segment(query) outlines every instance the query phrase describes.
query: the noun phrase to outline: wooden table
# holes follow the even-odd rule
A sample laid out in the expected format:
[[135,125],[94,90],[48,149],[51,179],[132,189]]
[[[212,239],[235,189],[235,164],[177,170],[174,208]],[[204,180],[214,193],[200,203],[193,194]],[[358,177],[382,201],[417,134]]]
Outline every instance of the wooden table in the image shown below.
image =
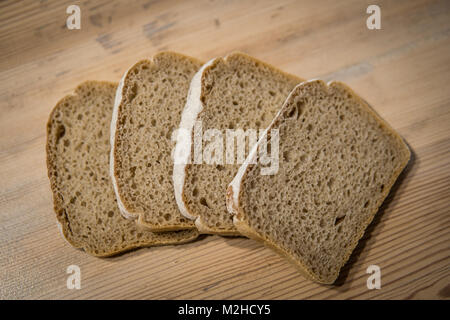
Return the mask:
[[[0,5],[0,298],[125,299],[305,299],[450,299],[450,1],[409,1],[236,1],[111,1],[71,1],[3,1]],[[49,114],[56,102],[84,80],[119,80],[123,72],[140,58],[148,57],[161,50],[173,50],[206,60],[240,50],[304,78],[336,79],[347,83],[364,98],[406,139],[413,152],[413,160],[393,190],[333,286],[318,285],[302,278],[292,266],[270,250],[249,239],[211,236],[187,245],[141,249],[110,259],[95,258],[71,247],[63,241],[56,226],[45,162],[45,125]],[[75,3],[81,7],[81,30],[66,29],[66,7]],[[81,290],[70,290],[66,288],[67,267],[73,263],[81,268]],[[368,30],[366,9],[370,3],[381,7],[381,30]],[[381,267],[381,290],[369,290],[366,285],[368,266],[373,264]]]

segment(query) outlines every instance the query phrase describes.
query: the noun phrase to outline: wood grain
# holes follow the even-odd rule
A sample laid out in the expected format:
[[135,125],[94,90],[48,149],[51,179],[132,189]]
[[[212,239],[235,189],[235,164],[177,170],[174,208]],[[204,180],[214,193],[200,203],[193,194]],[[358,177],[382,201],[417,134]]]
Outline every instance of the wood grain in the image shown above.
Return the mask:
[[[445,0],[377,1],[382,13],[382,30],[366,29],[366,9],[371,1],[236,1],[153,1],[33,1],[4,1],[0,3],[0,192],[0,298],[7,299],[242,299],[450,299],[450,97],[450,2]],[[49,113],[57,101],[84,80],[119,80],[123,72],[137,60],[168,48],[206,60],[238,49],[304,78],[334,79],[344,81],[369,102],[407,141],[413,152],[413,159],[387,199],[341,274],[336,285],[324,286],[305,280],[288,263],[268,249],[249,239],[209,236],[188,245],[142,249],[110,259],[94,258],[65,244],[57,230],[45,162],[45,126]],[[66,267],[72,264],[81,266],[82,287],[79,291],[66,289]],[[65,26],[68,4],[78,4],[81,9],[81,30],[68,30]],[[381,290],[368,290],[366,269],[371,263],[381,267],[382,286]]]

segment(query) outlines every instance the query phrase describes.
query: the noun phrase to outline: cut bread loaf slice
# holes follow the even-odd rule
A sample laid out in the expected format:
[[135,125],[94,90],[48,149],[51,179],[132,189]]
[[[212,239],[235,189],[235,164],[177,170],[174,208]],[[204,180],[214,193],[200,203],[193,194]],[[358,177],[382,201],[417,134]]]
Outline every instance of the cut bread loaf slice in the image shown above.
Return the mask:
[[279,169],[277,175],[261,175],[261,163],[249,164],[258,157],[257,149],[264,139],[260,139],[228,188],[227,201],[229,211],[234,214],[234,224],[242,234],[264,242],[294,263],[306,277],[318,282],[331,284],[335,281],[341,268],[346,262],[399,175],[409,161],[410,151],[400,136],[348,87],[338,82],[332,82],[328,85],[321,81],[316,80],[300,84],[292,91],[279,113],[267,130],[267,136],[276,128],[279,133]]
[[180,215],[173,193],[172,174],[173,167],[172,150],[176,144],[172,140],[173,131],[178,127],[192,77],[202,64],[195,59],[171,52],[164,52],[156,55],[151,60],[142,60],[137,63],[126,72],[118,87],[111,126],[111,175],[119,206],[125,217],[132,219],[138,218],[138,223],[152,231],[167,231],[196,228],[193,222]]
[[[225,136],[227,130],[265,129],[282,105],[289,93],[302,79],[285,73],[271,66],[242,53],[233,53],[224,58],[217,58],[210,61],[201,68],[193,78],[189,92],[188,100],[183,111],[180,127],[184,132],[186,137],[178,139],[175,153],[180,159],[175,163],[173,175],[176,199],[180,210],[183,215],[194,220],[198,230],[202,233],[208,233],[226,235],[237,235],[238,233],[226,208],[226,189],[245,158],[244,154],[240,163],[238,158],[234,155],[235,162],[226,160],[225,154],[221,154],[218,161],[208,163],[206,158],[199,162],[194,149],[206,150],[209,143],[206,138],[206,132],[214,130]],[[198,133],[194,127],[199,123],[205,135],[198,143],[194,141]]]
[[87,253],[97,256],[108,256],[138,247],[145,246],[182,243],[193,240],[198,236],[197,230],[190,230],[157,234],[143,230],[133,221],[125,219],[119,212],[109,173],[109,163],[110,143],[109,138],[111,118],[115,92],[117,84],[93,81],[84,83],[77,87],[74,94],[67,96],[58,102],[50,116],[47,127],[47,166],[54,202],[54,208],[63,234],[67,241],[75,247],[84,249]]

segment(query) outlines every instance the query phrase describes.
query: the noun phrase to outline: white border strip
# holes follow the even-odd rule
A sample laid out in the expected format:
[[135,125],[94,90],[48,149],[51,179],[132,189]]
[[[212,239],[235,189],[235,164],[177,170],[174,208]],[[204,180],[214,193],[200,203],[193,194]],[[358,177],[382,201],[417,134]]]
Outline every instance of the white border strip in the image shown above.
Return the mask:
[[194,76],[191,81],[186,103],[182,113],[179,129],[179,135],[186,135],[186,137],[178,137],[175,149],[174,158],[173,181],[175,198],[179,209],[182,215],[191,220],[195,220],[197,217],[190,214],[182,198],[186,174],[186,165],[191,162],[192,134],[194,126],[199,114],[203,109],[203,105],[200,99],[201,95],[201,82],[203,73],[206,68],[212,64],[215,60],[221,58],[216,58],[209,61],[201,67]]
[[114,173],[115,171],[115,159],[114,155],[115,145],[116,128],[117,124],[119,107],[121,103],[123,98],[122,93],[125,79],[130,71],[133,67],[127,70],[121,79],[117,88],[115,98],[114,106],[112,116],[110,131],[110,145],[111,143],[110,152],[110,176],[112,181],[113,187],[116,197],[118,206],[121,213],[125,218],[130,219],[137,219],[139,215],[131,213],[126,209],[124,204],[120,196],[118,187],[117,180]]

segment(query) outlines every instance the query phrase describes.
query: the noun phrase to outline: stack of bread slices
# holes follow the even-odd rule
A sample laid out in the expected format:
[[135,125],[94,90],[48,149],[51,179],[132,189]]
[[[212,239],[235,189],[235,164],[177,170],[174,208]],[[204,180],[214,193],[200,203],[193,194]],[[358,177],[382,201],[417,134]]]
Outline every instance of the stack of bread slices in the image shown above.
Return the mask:
[[[80,84],[73,93],[59,101],[50,116],[47,127],[47,163],[55,210],[62,234],[69,243],[95,256],[109,256],[138,247],[158,245],[179,244],[195,240],[199,234],[215,234],[227,236],[245,236],[262,241],[292,262],[306,278],[322,283],[333,283],[396,180],[410,159],[410,152],[404,141],[370,106],[343,83],[301,79],[242,53],[234,53],[204,63],[193,58],[170,52],[164,52],[138,62],[126,71],[119,84],[91,81]],[[244,134],[240,145],[237,133]]]

